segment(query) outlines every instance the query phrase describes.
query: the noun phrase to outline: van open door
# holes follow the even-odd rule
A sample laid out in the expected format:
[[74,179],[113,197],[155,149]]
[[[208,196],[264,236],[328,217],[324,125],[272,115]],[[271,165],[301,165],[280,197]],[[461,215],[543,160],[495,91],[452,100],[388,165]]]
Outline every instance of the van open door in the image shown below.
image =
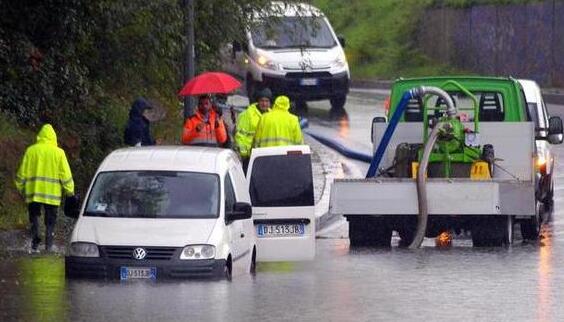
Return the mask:
[[247,176],[253,211],[253,218],[257,239],[257,261],[293,261],[312,260],[315,255],[315,224],[313,179],[310,148],[306,145],[258,148],[252,150]]

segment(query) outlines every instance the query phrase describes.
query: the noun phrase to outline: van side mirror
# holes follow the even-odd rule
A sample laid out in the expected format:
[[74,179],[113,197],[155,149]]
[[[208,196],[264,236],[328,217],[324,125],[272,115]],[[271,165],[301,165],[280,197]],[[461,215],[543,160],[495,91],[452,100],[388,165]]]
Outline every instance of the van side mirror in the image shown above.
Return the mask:
[[232,211],[226,212],[225,217],[226,215],[226,221],[233,221],[237,220],[250,219],[252,216],[252,207],[249,203],[241,202],[236,202]]
[[346,40],[344,36],[342,35],[338,35],[337,38],[342,48],[345,48],[346,46]]
[[562,119],[557,116],[553,116],[549,118],[549,120],[548,141],[552,144],[561,144],[563,141],[563,131],[564,131]]
[[372,121],[371,132],[371,141],[373,144],[374,140],[374,124],[377,123],[386,123],[387,120],[386,117],[379,116],[375,116]]
[[77,194],[65,198],[64,205],[64,212],[65,216],[72,218],[76,218],[75,219],[79,217],[80,209],[80,196]]

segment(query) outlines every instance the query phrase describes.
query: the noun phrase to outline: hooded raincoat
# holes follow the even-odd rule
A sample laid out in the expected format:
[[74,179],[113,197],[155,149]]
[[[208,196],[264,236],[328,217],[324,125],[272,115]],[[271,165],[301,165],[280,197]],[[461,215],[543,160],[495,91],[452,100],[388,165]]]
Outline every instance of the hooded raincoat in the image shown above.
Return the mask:
[[253,147],[266,147],[275,146],[298,145],[303,144],[303,138],[299,122],[298,117],[289,112],[290,104],[289,98],[285,96],[279,96],[276,99],[270,112],[263,115],[258,123],[253,143]]
[[263,114],[259,109],[256,102],[247,107],[247,109],[240,114],[238,118],[236,131],[235,138],[236,147],[239,153],[242,158],[249,158],[257,126]]
[[143,116],[143,112],[147,109],[152,108],[148,101],[143,98],[137,98],[134,102],[129,113],[129,117],[124,134],[124,141],[127,145],[134,146],[139,144],[143,146],[154,145],[155,142],[150,133],[150,122]]
[[27,148],[17,173],[15,183],[17,188],[25,197],[27,203],[36,202],[56,206],[60,205],[63,193],[70,195],[74,195],[74,184],[71,171],[64,151],[57,146],[57,137],[53,127],[49,124],[45,124],[38,133],[36,143]]

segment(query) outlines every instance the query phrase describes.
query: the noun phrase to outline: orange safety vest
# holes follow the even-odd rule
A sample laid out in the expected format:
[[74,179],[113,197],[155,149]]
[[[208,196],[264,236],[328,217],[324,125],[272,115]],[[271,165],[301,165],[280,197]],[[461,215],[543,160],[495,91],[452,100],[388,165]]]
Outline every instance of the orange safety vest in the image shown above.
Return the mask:
[[219,146],[227,141],[227,134],[223,120],[219,119],[215,111],[210,110],[208,116],[208,120],[206,123],[204,116],[198,111],[186,120],[184,127],[182,138],[182,143],[188,145]]

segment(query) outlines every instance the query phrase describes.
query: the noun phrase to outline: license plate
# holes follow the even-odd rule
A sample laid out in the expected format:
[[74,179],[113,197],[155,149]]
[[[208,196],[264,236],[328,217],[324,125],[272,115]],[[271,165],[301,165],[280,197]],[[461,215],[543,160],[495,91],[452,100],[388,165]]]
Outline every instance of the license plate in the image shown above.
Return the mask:
[[156,279],[156,268],[154,267],[121,267],[120,274],[120,280],[137,279]]
[[314,86],[318,85],[318,79],[314,78],[303,78],[305,79],[301,79],[300,84],[303,86]]
[[257,235],[259,238],[268,237],[277,237],[298,236],[302,236],[305,232],[305,228],[304,224],[260,224],[256,226],[257,231]]

